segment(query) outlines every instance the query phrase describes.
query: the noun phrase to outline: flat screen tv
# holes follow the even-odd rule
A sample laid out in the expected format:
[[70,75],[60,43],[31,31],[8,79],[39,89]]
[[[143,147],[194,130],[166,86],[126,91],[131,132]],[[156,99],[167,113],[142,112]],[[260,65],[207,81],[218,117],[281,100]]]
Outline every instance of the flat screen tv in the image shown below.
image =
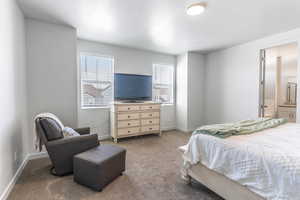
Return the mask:
[[138,101],[144,101],[151,100],[152,98],[152,76],[143,75],[129,74],[115,73],[114,80],[114,92],[115,100],[119,100]]

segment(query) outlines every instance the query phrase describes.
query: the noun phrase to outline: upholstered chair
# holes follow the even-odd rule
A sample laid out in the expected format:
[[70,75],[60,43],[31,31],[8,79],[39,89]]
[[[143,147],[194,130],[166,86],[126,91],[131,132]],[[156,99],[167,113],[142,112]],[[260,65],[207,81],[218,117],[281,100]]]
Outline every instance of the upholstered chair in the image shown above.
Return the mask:
[[90,134],[90,129],[88,128],[74,129],[80,135],[76,136],[63,137],[63,131],[57,123],[56,121],[50,118],[39,118],[35,120],[37,133],[41,139],[42,144],[44,145],[48,153],[53,166],[51,169],[51,173],[54,175],[61,176],[73,173],[73,156],[77,154],[88,150],[98,146],[99,144],[97,134]]

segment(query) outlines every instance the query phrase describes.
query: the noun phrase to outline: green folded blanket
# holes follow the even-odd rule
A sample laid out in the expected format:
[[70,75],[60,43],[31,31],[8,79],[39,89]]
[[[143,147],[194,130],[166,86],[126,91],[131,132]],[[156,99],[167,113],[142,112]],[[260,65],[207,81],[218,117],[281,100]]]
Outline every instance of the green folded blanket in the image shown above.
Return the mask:
[[287,122],[287,120],[283,118],[276,119],[268,118],[258,118],[260,119],[252,120],[245,120],[234,123],[219,124],[203,126],[197,129],[193,132],[193,135],[198,134],[205,134],[215,136],[221,138],[226,138],[235,135],[242,135],[249,134],[278,126]]

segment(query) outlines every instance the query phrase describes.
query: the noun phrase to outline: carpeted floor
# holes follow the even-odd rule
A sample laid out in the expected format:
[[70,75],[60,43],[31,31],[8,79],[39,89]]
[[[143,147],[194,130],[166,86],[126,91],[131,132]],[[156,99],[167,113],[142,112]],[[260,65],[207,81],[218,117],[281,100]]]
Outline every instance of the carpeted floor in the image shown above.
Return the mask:
[[50,162],[48,158],[37,159],[29,162],[26,167],[8,199],[12,200],[46,200],[50,199],[65,200],[83,200],[81,199],[92,200],[100,199],[107,200],[201,200],[213,200],[211,199],[221,200],[221,198],[200,184],[193,182],[192,185],[187,185],[180,179],[180,169],[182,162],[181,156],[177,148],[182,145],[186,144],[190,135],[188,134],[174,131],[164,133],[161,137],[154,135],[144,136],[121,140],[118,145],[127,148],[126,172],[109,185],[101,192],[95,192],[87,188],[73,182],[73,176],[58,177],[52,176],[49,172],[50,166]]

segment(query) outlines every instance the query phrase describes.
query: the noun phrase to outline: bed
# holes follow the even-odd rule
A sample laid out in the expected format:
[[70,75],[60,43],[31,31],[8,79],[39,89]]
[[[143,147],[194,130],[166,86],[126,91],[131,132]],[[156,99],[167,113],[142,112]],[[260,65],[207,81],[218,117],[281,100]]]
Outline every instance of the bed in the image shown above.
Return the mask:
[[193,135],[188,144],[179,148],[183,154],[184,164],[182,169],[182,176],[188,182],[193,178],[224,198],[231,200],[260,200],[264,199],[277,200],[287,200],[300,199],[300,124],[291,123],[287,123],[274,128],[247,135],[234,136],[224,139],[202,134]]

